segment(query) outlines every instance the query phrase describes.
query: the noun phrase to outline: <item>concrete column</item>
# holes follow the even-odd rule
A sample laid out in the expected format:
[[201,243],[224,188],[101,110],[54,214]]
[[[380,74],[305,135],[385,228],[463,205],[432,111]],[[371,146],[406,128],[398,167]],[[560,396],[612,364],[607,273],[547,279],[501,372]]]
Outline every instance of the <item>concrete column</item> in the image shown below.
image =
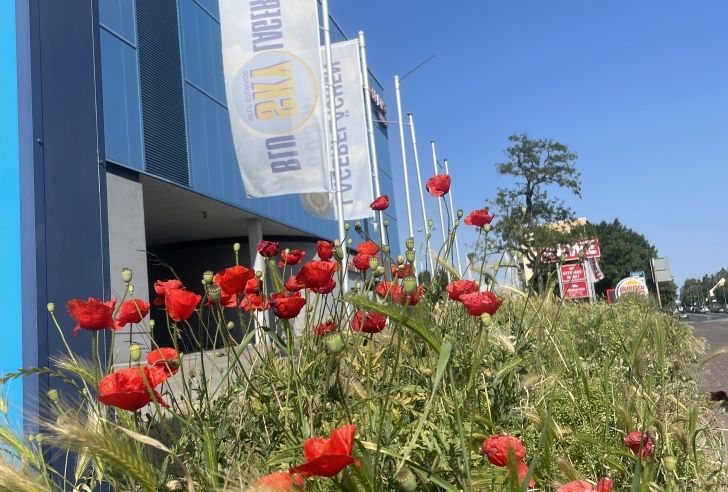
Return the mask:
[[[142,184],[135,180],[133,175],[124,177],[107,172],[107,187],[110,283],[113,297],[121,300],[127,287],[121,276],[122,268],[127,267],[133,270],[134,297],[150,302],[147,262],[143,195]],[[143,348],[143,354],[151,348],[151,334],[148,329],[148,318],[141,325],[129,325],[122,330],[116,332],[113,349],[116,365],[126,365],[129,361],[128,347],[130,343],[139,343]]]
[[[250,267],[257,271],[261,271],[265,273],[266,269],[265,259],[257,252],[257,246],[263,238],[262,220],[256,218],[245,220],[246,224],[248,243],[248,252],[250,260]],[[255,314],[258,325],[262,325],[273,326],[273,319],[269,310],[264,312]],[[263,343],[264,337],[263,333],[258,333],[255,338],[257,344]]]

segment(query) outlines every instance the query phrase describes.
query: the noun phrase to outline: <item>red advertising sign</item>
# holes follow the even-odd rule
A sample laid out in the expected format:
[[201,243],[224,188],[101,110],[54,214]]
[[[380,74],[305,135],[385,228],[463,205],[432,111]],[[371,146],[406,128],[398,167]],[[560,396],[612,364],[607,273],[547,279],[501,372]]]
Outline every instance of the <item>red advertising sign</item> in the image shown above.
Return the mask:
[[556,251],[551,250],[546,252],[542,255],[542,260],[546,262],[565,261],[574,261],[580,259],[579,255],[582,251],[585,258],[600,258],[600,250],[598,238],[592,238],[578,241],[574,244],[570,245],[560,245]]
[[561,282],[565,284],[567,283],[582,282],[586,280],[585,272],[584,268],[582,264],[570,264],[568,265],[561,265],[560,270]]
[[588,286],[586,281],[578,281],[580,282],[563,283],[562,285],[563,299],[572,299],[589,297],[589,291]]

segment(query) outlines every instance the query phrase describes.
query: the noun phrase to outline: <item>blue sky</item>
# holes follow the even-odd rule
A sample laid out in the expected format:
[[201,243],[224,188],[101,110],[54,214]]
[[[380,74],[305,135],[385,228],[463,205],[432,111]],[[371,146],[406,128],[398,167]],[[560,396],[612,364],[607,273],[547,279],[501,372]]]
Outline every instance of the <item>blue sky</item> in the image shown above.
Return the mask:
[[[690,2],[667,0],[548,0],[471,0],[453,3],[431,0],[332,1],[334,16],[351,37],[360,29],[366,31],[370,66],[384,85],[390,120],[396,118],[392,76],[404,73],[434,52],[438,56],[403,82],[403,109],[414,113],[421,158],[427,176],[431,167],[429,140],[436,139],[439,156],[449,158],[456,206],[468,211],[481,206],[509,181],[497,175],[494,164],[502,160],[508,134],[520,132],[565,143],[579,155],[578,167],[582,174],[583,200],[566,197],[577,214],[594,222],[616,218],[646,236],[669,261],[677,281],[728,267],[728,219],[721,216],[728,179],[728,65],[724,62],[728,51],[728,2],[717,0]],[[396,127],[390,127],[391,153],[397,179],[401,179],[401,161]],[[403,196],[397,196],[402,238],[407,231]],[[430,198],[429,216],[436,217],[436,203]]]

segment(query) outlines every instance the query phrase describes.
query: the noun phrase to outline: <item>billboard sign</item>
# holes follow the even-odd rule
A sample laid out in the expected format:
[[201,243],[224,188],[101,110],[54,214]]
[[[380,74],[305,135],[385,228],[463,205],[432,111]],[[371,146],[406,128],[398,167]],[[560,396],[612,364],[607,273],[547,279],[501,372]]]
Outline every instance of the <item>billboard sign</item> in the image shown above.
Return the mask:
[[618,299],[624,295],[629,294],[637,294],[648,298],[649,293],[645,279],[642,277],[627,277],[619,282],[615,288],[616,298]]
[[567,261],[573,261],[581,259],[579,254],[583,252],[585,258],[598,258],[601,256],[598,238],[592,238],[578,241],[571,245],[561,245],[555,250],[547,251],[543,253],[542,260],[546,262]]
[[569,300],[567,299],[589,298],[589,290],[587,282],[584,280],[581,281],[573,282],[564,282],[562,285],[562,290],[563,298]]
[[568,265],[561,265],[559,269],[562,283],[567,284],[567,283],[582,282],[586,280],[585,271],[583,265],[579,264],[570,264]]
[[630,277],[638,277],[645,278],[645,272],[643,271],[634,271],[629,273]]

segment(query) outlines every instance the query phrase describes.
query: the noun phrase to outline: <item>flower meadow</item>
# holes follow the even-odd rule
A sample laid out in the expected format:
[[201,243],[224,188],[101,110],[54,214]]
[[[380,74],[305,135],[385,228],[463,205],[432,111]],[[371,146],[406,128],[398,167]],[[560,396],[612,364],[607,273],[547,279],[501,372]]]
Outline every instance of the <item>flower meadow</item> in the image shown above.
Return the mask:
[[[53,303],[48,306],[49,316],[63,337],[85,337],[92,348],[89,360],[71,352],[55,355],[52,367],[26,368],[4,376],[0,381],[38,375],[55,380],[36,435],[18,436],[8,426],[1,428],[0,491],[84,491],[343,490],[347,491],[484,490],[502,491],[539,490],[571,492],[722,490],[726,485],[721,434],[711,419],[707,398],[697,392],[694,371],[704,353],[690,329],[638,300],[613,305],[564,302],[552,296],[496,285],[497,270],[520,266],[499,264],[469,265],[474,278],[460,278],[449,260],[455,235],[459,227],[475,227],[486,237],[497,224],[486,208],[466,215],[458,211],[428,283],[418,281],[414,240],[408,239],[403,256],[393,257],[388,246],[368,236],[360,224],[348,229],[345,242],[318,241],[316,258],[267,240],[257,246],[267,268],[259,272],[239,263],[237,243],[231,249],[231,266],[218,272],[201,272],[201,285],[184,285],[173,274],[154,283],[155,299],[135,298],[133,271],[121,272],[128,288],[121,299],[70,299],[64,306],[77,325],[60,326]],[[120,365],[102,353],[99,336],[128,326],[146,332],[159,323],[168,330],[172,346],[130,345],[130,362]],[[342,293],[345,247],[359,278],[351,292]],[[439,174],[426,182],[431,196],[444,201],[451,180]],[[217,349],[201,351],[203,334],[213,335]],[[183,355],[182,337],[196,341],[199,349]],[[385,210],[390,202],[385,195],[371,204],[374,210]],[[164,318],[150,319],[151,305],[161,308]],[[225,363],[211,366],[209,352]]]

